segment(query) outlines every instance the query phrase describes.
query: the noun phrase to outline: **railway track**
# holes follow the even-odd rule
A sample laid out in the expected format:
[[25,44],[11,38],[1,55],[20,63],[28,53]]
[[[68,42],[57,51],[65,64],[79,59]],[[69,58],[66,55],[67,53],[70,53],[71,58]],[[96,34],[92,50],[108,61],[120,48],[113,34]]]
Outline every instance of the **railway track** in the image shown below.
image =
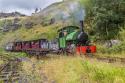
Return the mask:
[[[2,61],[3,59],[6,63],[0,66],[0,83],[2,82],[5,83],[19,83],[17,82],[22,83],[26,83],[29,81],[27,80],[32,80],[33,79],[32,76],[26,76],[25,73],[23,73],[21,66],[23,65],[21,63],[23,60],[15,58],[10,58],[2,56],[0,56],[1,59],[2,57]],[[123,64],[125,64],[125,58],[113,57],[102,57],[92,56],[94,57],[90,56],[86,58],[92,59],[95,59],[102,62],[111,63],[118,63],[116,62]],[[48,81],[47,77],[43,74],[41,74],[43,77],[43,83]]]
[[16,59],[12,59],[5,57],[1,57],[4,58],[6,61],[6,63],[0,66],[0,82],[7,83],[17,83],[18,82],[20,78],[21,66],[21,61],[19,59],[15,58]]
[[102,62],[111,63],[121,63],[125,64],[125,58],[115,57],[99,57],[93,56],[95,57],[88,57],[91,59],[95,59]]

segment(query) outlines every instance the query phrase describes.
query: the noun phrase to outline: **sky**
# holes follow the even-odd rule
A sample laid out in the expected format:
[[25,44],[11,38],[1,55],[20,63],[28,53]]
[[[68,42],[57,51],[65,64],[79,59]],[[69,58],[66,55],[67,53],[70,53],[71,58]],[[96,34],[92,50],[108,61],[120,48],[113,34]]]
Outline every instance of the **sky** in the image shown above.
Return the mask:
[[63,1],[61,0],[0,0],[0,12],[12,12],[17,11],[27,15],[31,15],[31,12],[32,14],[35,10],[35,8],[41,8],[42,9],[48,6],[53,3]]

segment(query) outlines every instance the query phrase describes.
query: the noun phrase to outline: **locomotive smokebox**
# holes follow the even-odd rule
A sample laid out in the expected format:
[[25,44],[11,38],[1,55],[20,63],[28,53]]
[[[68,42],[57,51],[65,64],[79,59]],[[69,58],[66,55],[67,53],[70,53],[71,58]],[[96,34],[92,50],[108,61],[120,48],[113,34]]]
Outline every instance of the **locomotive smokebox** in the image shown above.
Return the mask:
[[79,43],[83,45],[89,45],[87,43],[88,39],[88,35],[85,33],[83,27],[84,29],[84,24],[82,19],[80,22],[80,31],[77,38],[78,42]]
[[84,27],[84,23],[83,20],[80,20],[80,28],[81,32],[84,32],[84,28],[83,30]]

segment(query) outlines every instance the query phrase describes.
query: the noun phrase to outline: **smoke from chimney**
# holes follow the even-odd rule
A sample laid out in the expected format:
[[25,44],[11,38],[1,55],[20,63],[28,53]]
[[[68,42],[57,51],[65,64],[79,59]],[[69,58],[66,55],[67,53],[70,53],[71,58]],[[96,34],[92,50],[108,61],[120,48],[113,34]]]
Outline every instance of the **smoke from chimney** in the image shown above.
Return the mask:
[[84,7],[81,6],[79,2],[75,2],[71,4],[70,7],[69,7],[72,13],[73,18],[74,16],[74,21],[77,23],[79,23],[79,21],[84,21],[85,17],[86,13],[85,15],[85,11]]

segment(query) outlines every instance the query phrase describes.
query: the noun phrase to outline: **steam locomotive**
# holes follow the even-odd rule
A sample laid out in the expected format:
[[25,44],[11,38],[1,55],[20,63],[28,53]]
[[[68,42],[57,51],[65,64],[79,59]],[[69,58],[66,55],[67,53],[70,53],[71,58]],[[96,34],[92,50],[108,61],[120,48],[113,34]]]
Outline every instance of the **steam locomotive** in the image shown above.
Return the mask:
[[5,48],[7,51],[18,52],[25,52],[31,55],[45,55],[49,53],[55,53],[60,54],[64,53],[69,54],[76,54],[74,53],[80,54],[95,53],[96,51],[96,46],[90,45],[89,46],[89,41],[88,36],[84,31],[83,26],[84,28],[83,23],[83,21],[80,21],[80,27],[74,26],[67,26],[59,30],[58,31],[58,38],[54,40],[50,41],[46,39],[42,39],[27,41],[21,41],[8,43]]

